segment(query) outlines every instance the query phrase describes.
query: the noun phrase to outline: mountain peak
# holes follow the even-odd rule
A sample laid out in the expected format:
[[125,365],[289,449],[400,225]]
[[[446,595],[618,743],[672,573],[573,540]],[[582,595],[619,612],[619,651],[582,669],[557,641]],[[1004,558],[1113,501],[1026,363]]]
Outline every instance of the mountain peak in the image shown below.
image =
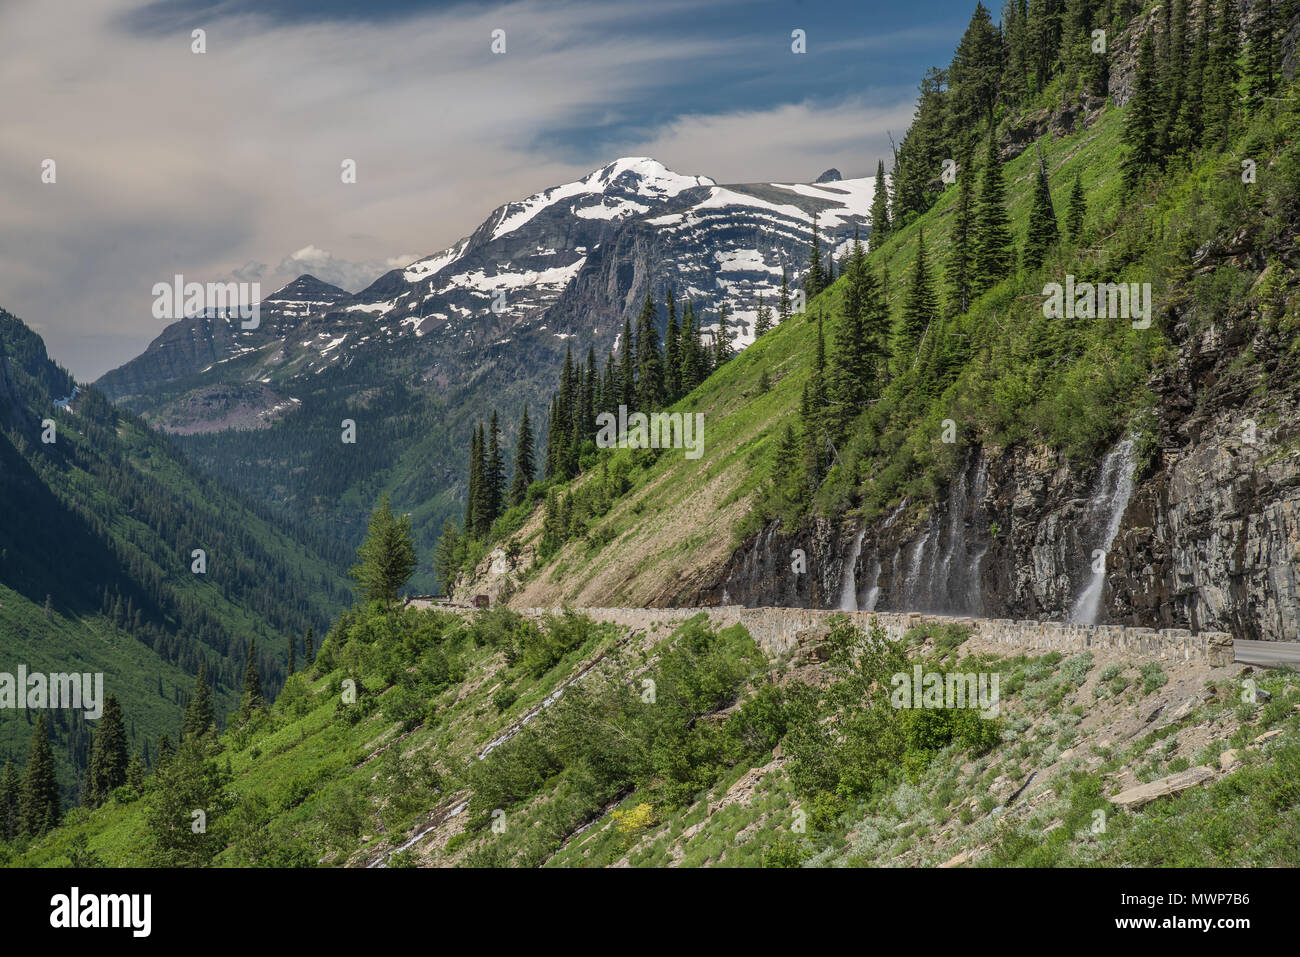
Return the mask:
[[310,274],[302,274],[294,280],[267,296],[265,300],[278,301],[333,301],[348,295],[347,291],[337,286],[322,281]]
[[604,191],[625,177],[638,184],[634,192],[654,198],[670,198],[688,187],[717,185],[715,180],[704,176],[688,176],[677,173],[651,157],[621,157],[592,172],[581,180],[582,184]]
[[835,168],[829,168],[814,180],[814,183],[821,183],[838,182],[842,180],[842,174]]

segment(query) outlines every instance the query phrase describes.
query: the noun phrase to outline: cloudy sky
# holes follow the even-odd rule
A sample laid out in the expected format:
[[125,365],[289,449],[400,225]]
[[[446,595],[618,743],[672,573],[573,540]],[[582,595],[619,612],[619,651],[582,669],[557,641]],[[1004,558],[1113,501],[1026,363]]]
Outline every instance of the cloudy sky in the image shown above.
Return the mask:
[[[36,328],[57,360],[86,382],[140,353],[165,324],[152,316],[152,285],[179,273],[194,281],[260,280],[264,295],[305,271],[356,292],[387,270],[453,244],[502,203],[572,180],[620,155],[650,155],[681,173],[708,175],[721,182],[809,181],[832,165],[848,177],[871,174],[910,120],[916,86],[926,66],[947,63],[974,6],[973,0],[931,0],[910,4],[864,0],[686,0],[481,3],[313,2],[306,0],[80,0],[73,6],[41,0],[8,0],[0,6],[0,89],[0,305]],[[795,28],[806,31],[807,54],[790,51]],[[356,184],[341,182],[341,163],[356,161]],[[206,54],[192,53],[194,29],[205,30]],[[494,30],[505,31],[505,54],[490,51]],[[54,159],[56,182],[42,183],[42,163]]]

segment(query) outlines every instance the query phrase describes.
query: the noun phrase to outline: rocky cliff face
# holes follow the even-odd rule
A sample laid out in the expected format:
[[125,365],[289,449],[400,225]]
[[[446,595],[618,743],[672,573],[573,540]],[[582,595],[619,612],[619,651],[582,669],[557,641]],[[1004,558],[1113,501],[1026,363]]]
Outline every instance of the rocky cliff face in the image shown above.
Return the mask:
[[[686,597],[701,602],[940,613],[1229,632],[1239,639],[1300,640],[1300,365],[1284,332],[1270,331],[1253,314],[1220,318],[1196,333],[1183,321],[1172,330],[1178,358],[1152,381],[1157,415],[1150,456],[1140,462],[1135,440],[1123,436],[1099,463],[1072,463],[1050,450],[972,448],[944,495],[932,502],[904,502],[868,521],[818,519],[790,532],[771,524],[741,546],[716,581]],[[797,549],[804,552],[807,572],[796,573]]]

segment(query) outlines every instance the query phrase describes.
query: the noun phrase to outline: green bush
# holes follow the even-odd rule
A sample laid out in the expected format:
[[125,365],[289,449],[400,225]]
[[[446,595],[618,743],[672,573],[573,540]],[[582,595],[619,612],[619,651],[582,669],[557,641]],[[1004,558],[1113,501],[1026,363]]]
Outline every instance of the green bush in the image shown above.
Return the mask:
[[492,703],[498,714],[504,713],[507,710],[514,704],[518,697],[517,692],[509,687],[501,687],[492,695]]

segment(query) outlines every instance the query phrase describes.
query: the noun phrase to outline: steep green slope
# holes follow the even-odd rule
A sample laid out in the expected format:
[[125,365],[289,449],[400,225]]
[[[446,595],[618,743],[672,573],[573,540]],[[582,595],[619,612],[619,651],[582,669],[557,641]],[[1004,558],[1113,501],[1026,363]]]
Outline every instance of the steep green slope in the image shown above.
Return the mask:
[[[741,627],[714,629],[704,617],[630,630],[573,615],[530,621],[503,610],[465,615],[409,609],[392,613],[358,606],[339,619],[311,672],[294,676],[269,712],[223,737],[211,760],[213,788],[194,793],[210,809],[198,859],[212,865],[660,866],[935,865],[1268,865],[1292,861],[1297,836],[1295,762],[1300,750],[1300,690],[1291,672],[1256,676],[1259,704],[1242,704],[1241,666],[1213,669],[1187,662],[1132,661],[1112,651],[1026,656],[972,640],[964,629],[923,626],[896,643],[860,632],[842,620],[803,651],[769,661]],[[64,826],[35,842],[8,847],[11,865],[64,866],[72,861],[131,866],[169,859],[158,811],[176,804],[156,776],[118,790],[105,808],[74,812]],[[928,672],[999,675],[996,715],[958,706],[916,709],[891,707],[892,673],[917,666]],[[1193,766],[1219,768],[1205,784],[1158,804],[1130,807],[1121,792]]]
[[[240,496],[187,464],[170,442],[151,432],[140,420],[112,408],[95,389],[80,389],[65,409],[54,402],[73,394],[75,382],[47,358],[42,340],[9,313],[0,313],[0,494],[5,510],[0,530],[0,640],[6,670],[104,672],[104,693],[116,695],[125,709],[133,752],[155,744],[163,730],[175,732],[181,706],[200,664],[205,665],[223,711],[233,700],[251,641],[257,640],[262,673],[272,693],[282,684],[289,639],[326,626],[347,592],[339,571],[345,556],[300,529],[282,528]],[[69,799],[86,761],[87,729],[78,711],[53,716],[61,783]],[[19,760],[27,753],[31,712],[8,712],[0,730],[0,752]],[[194,573],[195,549],[205,551],[206,571]]]
[[[1081,241],[1062,240],[1039,269],[1020,268],[973,301],[968,312],[935,317],[929,331],[941,354],[900,350],[904,311],[920,236],[924,235],[932,272],[949,257],[957,187],[951,185],[925,214],[916,216],[867,257],[869,266],[883,281],[893,327],[890,378],[850,425],[814,495],[800,485],[800,449],[782,459],[779,449],[788,423],[799,440],[809,425],[800,419],[801,397],[815,370],[819,318],[828,354],[824,376],[833,373],[835,335],[842,322],[847,281],[843,276],[791,320],[781,324],[726,365],[671,410],[704,415],[704,455],[691,461],[679,450],[612,450],[599,453],[588,472],[557,492],[568,519],[560,552],[548,555],[542,514],[516,518],[499,528],[498,544],[514,536],[520,557],[507,580],[480,562],[462,587],[465,593],[512,591],[519,605],[549,605],[564,600],[590,605],[688,602],[712,585],[714,574],[744,537],[778,517],[788,529],[817,516],[874,518],[906,498],[917,511],[936,500],[973,445],[995,450],[1016,446],[1060,452],[1071,466],[1088,469],[1118,436],[1129,430],[1139,433],[1139,475],[1155,456],[1153,374],[1176,369],[1181,359],[1169,335],[1191,346],[1228,310],[1260,317],[1259,333],[1283,359],[1258,386],[1280,387],[1300,376],[1293,343],[1296,323],[1292,254],[1300,188],[1295,138],[1300,122],[1293,99],[1251,119],[1226,149],[1197,152],[1135,190],[1125,188],[1117,163],[1127,111],[1109,107],[1085,130],[1040,142],[1058,218],[1063,220],[1074,178],[1081,177],[1089,203]],[[1043,313],[1045,284],[1065,281],[1068,274],[1079,280],[1151,283],[1154,303],[1150,329],[1120,319],[1047,319]],[[1028,227],[1038,152],[1026,149],[1004,166],[1012,238],[1022,245]],[[1252,156],[1261,174],[1257,184],[1243,184],[1239,156]],[[1239,365],[1251,362],[1250,340],[1235,343]]]

